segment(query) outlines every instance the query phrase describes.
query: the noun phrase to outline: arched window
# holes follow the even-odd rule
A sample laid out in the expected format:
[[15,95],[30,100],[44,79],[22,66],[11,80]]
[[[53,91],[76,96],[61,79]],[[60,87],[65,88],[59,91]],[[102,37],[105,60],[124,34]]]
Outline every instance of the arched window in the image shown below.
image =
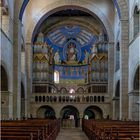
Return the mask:
[[138,10],[138,6],[136,6],[134,10],[134,38],[137,34],[138,35],[140,29],[139,25],[140,23],[139,22],[140,10]]
[[70,89],[69,92],[70,94],[74,94],[75,92],[75,90],[74,89]]
[[45,96],[43,96],[43,102],[45,102]]
[[116,71],[120,69],[120,44],[121,43],[117,42],[116,49]]
[[63,87],[60,89],[60,92],[66,94],[67,93],[67,89]]
[[42,102],[42,98],[43,97],[39,96],[39,102]]
[[35,102],[38,102],[38,96],[35,96]]
[[21,98],[24,99],[25,97],[24,86],[22,82],[21,83]]
[[115,97],[120,97],[120,81],[118,81],[116,86]]
[[98,102],[100,102],[100,96],[98,96]]
[[56,71],[54,73],[54,81],[55,83],[59,83],[59,73],[60,72]]
[[80,93],[84,93],[84,89],[80,87],[80,88],[77,89],[77,92]]
[[134,90],[139,90],[139,71],[140,73],[139,68],[138,66],[136,73],[135,72],[134,83]]
[[105,98],[104,100],[104,96],[102,96],[102,102],[104,102]]
[[94,102],[98,101],[97,100],[96,96],[94,96]]
[[3,66],[1,66],[1,91],[8,91],[8,79],[7,74]]

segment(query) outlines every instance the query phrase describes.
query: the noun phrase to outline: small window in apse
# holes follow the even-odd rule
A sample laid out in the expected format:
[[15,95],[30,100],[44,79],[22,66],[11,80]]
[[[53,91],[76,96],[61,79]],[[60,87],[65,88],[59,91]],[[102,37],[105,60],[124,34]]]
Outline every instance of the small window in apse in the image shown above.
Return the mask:
[[58,84],[59,82],[59,73],[60,72],[56,71],[54,73],[54,82]]

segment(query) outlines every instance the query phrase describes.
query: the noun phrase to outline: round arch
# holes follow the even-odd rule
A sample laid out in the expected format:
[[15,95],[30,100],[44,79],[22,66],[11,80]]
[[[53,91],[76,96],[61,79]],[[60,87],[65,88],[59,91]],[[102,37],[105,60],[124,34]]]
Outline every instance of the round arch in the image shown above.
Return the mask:
[[54,109],[50,106],[46,105],[42,106],[37,110],[37,118],[42,118],[51,119],[55,119],[56,118]]
[[66,93],[64,94],[68,93],[67,89],[64,87],[63,86],[60,90],[61,93]]
[[[49,11],[43,10],[41,11],[39,15],[41,14],[43,16],[39,18],[34,21],[34,23],[31,23],[30,28],[29,26],[30,31],[29,32],[34,34],[30,35],[31,39],[30,39],[32,43],[34,40],[35,36],[38,31],[38,29],[45,19],[56,12],[61,11],[61,10],[71,8],[83,11],[89,14],[94,17],[103,25],[104,29],[107,33],[107,35],[109,39],[110,42],[113,41],[114,37],[113,30],[109,27],[111,26],[108,20],[100,10],[93,4],[92,5],[91,3],[92,7],[89,7],[89,5],[84,5],[84,6],[77,3],[72,5],[69,5],[69,1],[68,3],[59,3],[62,5],[58,5],[56,8],[55,4],[53,5],[51,5],[51,9]],[[48,9],[47,7],[46,9]],[[36,21],[36,25],[35,23]]]
[[65,106],[61,109],[60,114],[62,122],[62,126],[65,127],[79,127],[80,125],[80,119],[79,112],[77,108],[71,105],[67,105]]
[[[19,18],[22,22],[23,15],[27,5],[28,5],[29,1],[30,0],[24,0],[21,6],[20,12],[19,14]],[[116,7],[118,14],[119,17],[121,17],[121,11],[119,10],[121,10],[119,6],[120,4],[120,2],[116,0],[113,0],[114,4],[115,8]]]
[[79,93],[83,94],[85,92],[83,87],[79,87],[76,91]]
[[88,119],[103,119],[103,112],[101,108],[97,106],[89,106],[84,110],[83,117],[83,118]]
[[113,31],[110,27],[110,24],[107,18],[99,9],[94,3],[88,2],[85,3],[84,1],[76,2],[70,3],[72,2],[66,1],[68,2],[64,1],[60,0],[62,1],[58,1],[53,3],[49,5],[48,5],[41,10],[40,11],[37,15],[38,16],[35,16],[30,24],[27,28],[26,34],[28,37],[26,41],[27,42],[31,42],[34,37],[34,35],[35,35],[37,31],[35,31],[40,25],[42,21],[48,17],[50,15],[62,9],[64,9],[68,7],[74,7],[80,10],[81,8],[81,10],[91,14],[92,15],[96,16],[101,22],[104,26],[107,31],[108,37],[109,37],[109,41],[112,42],[114,40],[114,36]]
[[[55,11],[56,13],[56,9],[66,6],[78,6],[85,9],[90,11],[92,13],[96,13],[97,17],[102,20],[102,23],[104,23],[105,28],[107,31],[109,37],[109,41],[112,42],[114,39],[113,30],[110,29],[110,25],[106,17],[105,15],[104,17],[104,13],[101,12],[94,3],[89,2],[89,3],[82,1],[80,3],[78,2],[72,3],[71,1],[67,1],[67,2],[63,0],[64,1],[60,0],[49,5],[41,10],[40,11],[33,19],[33,20],[30,24],[26,32],[26,35],[28,35],[26,42],[31,42],[33,37],[34,36],[30,34],[33,33],[36,28],[36,24],[39,23],[40,19],[47,13],[51,13],[49,12],[53,10],[51,9],[55,9],[54,13]],[[126,0],[116,1],[118,0],[113,0],[113,2],[118,12],[118,17],[119,15],[120,19],[128,19],[128,4]],[[23,5],[21,9],[20,19],[22,19],[24,11],[29,1],[27,0],[26,1]]]

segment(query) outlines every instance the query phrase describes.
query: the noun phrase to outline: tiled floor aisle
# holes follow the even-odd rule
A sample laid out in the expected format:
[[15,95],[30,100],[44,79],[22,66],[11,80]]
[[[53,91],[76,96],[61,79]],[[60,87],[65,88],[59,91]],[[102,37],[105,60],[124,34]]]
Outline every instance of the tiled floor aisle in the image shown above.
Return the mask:
[[86,133],[82,132],[83,131],[79,128],[61,128],[60,132],[56,140],[88,140],[88,139],[85,134]]

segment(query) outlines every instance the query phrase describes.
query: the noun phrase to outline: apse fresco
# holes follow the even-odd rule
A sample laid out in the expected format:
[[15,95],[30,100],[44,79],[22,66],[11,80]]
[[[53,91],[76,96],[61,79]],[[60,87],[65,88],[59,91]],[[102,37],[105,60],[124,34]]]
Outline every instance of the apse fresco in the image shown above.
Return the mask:
[[91,53],[91,49],[93,44],[94,44],[98,41],[98,37],[92,34],[91,32],[84,28],[77,25],[66,25],[68,26],[63,26],[55,29],[49,32],[45,37],[45,41],[53,48],[53,53],[55,54],[56,52],[59,59],[59,61],[56,60],[56,63],[61,61],[71,65],[78,63],[82,63],[86,62],[83,60],[86,59],[86,53]]
[[56,71],[60,74],[59,75],[60,82],[72,81],[73,79],[73,82],[79,81],[84,83],[88,82],[103,81],[103,82],[107,81],[108,73],[108,45],[106,41],[105,40],[105,36],[96,36],[85,28],[75,25],[68,25],[64,26],[61,26],[50,31],[46,34],[44,34],[40,32],[37,36],[36,42],[34,46],[33,47],[33,63],[34,61],[33,69],[33,73],[34,81],[44,81],[53,82],[54,77],[53,73]]

